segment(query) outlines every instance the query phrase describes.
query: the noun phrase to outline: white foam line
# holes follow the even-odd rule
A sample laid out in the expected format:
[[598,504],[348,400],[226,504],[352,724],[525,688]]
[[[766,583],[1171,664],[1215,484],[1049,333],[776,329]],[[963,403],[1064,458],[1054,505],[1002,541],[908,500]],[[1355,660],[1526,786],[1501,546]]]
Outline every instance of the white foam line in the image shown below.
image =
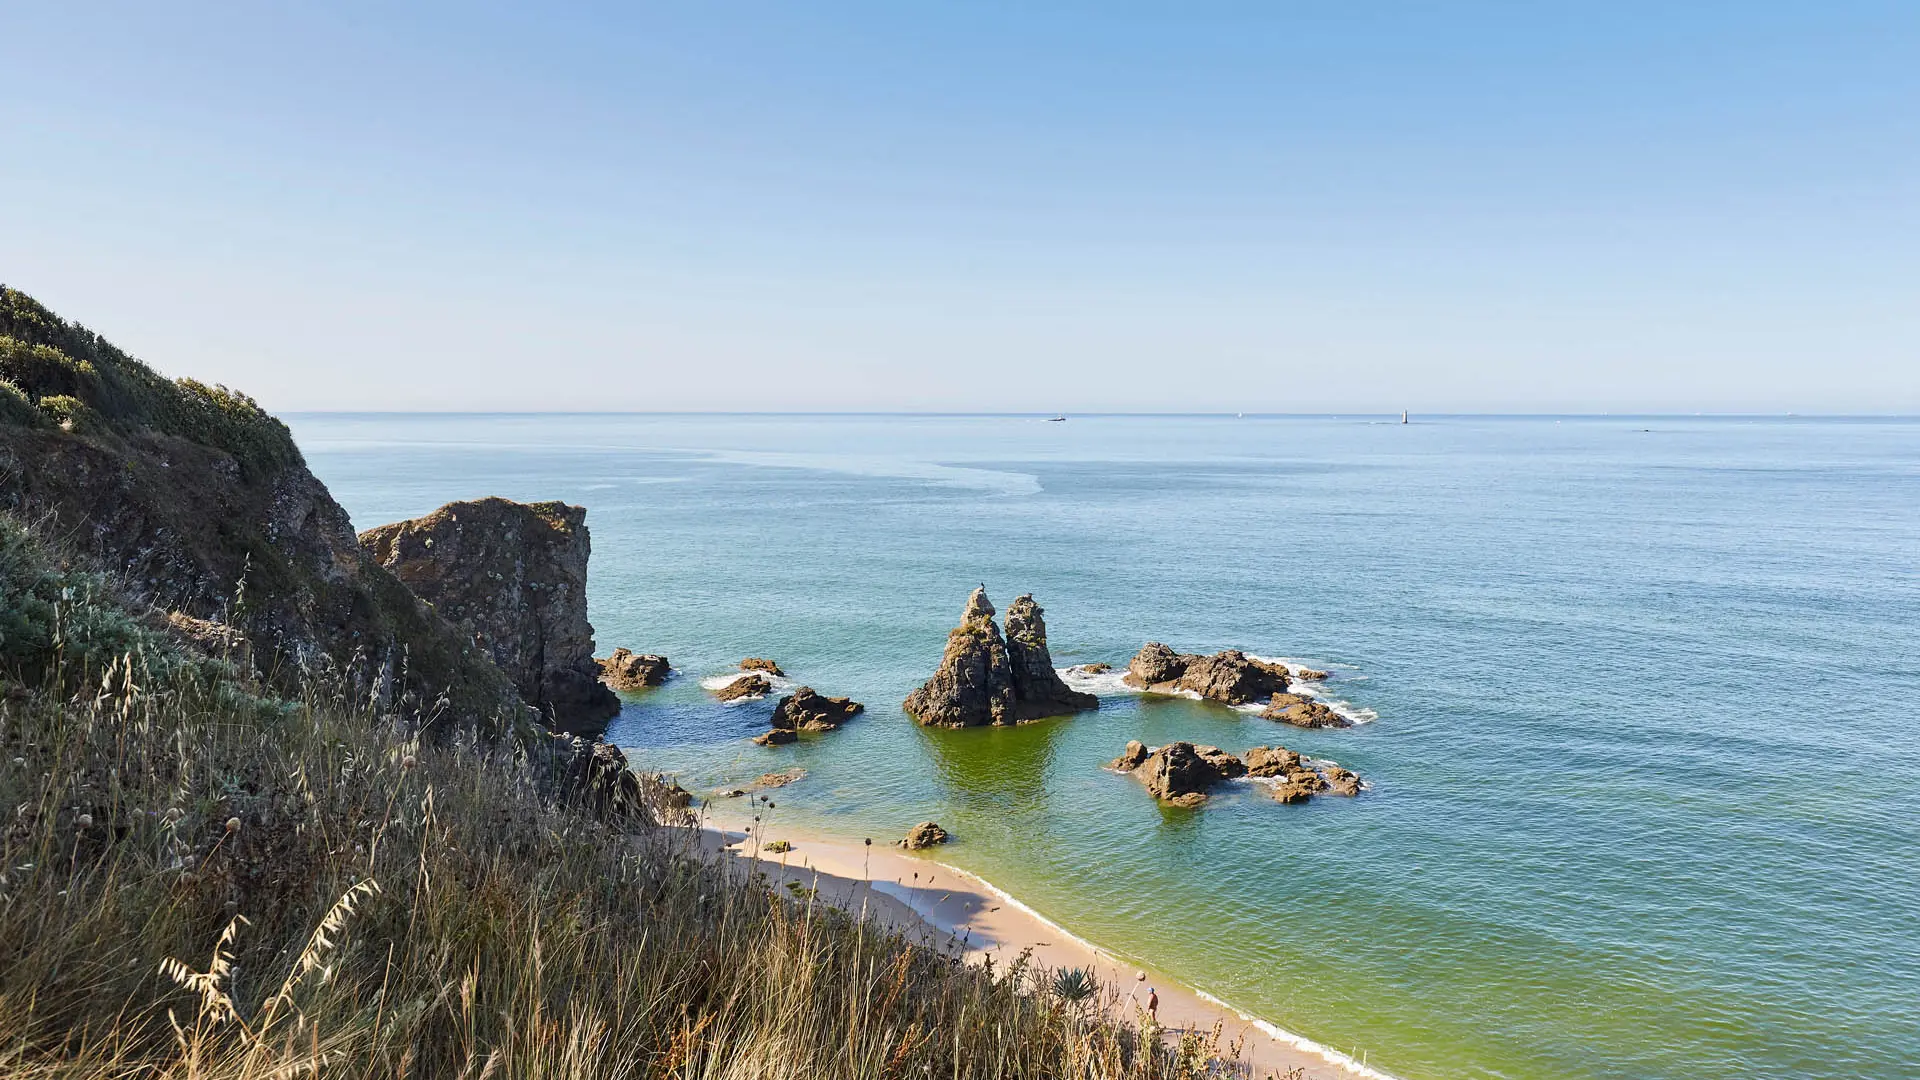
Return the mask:
[[757,674],[767,678],[771,687],[766,694],[743,697],[720,703],[729,706],[744,702],[762,700],[767,697],[788,693],[797,685],[792,679],[782,676],[776,676],[764,671],[753,671],[741,670],[708,677],[700,680],[699,685],[703,688],[712,691],[720,690],[742,677]]
[[[1389,1074],[1379,1071],[1348,1055],[1258,1017],[1196,986],[1189,986],[1197,996],[1234,1014],[1271,1037],[1304,1052],[1313,1054],[1350,1073],[1373,1080],[1399,1080]],[[1119,966],[1124,962],[1108,951],[1073,933],[989,881],[965,870],[933,860],[926,861],[982,888],[1007,905],[1018,909],[1048,929],[1109,963]],[[912,896],[903,894],[939,892],[928,885],[912,889],[893,882],[875,882],[875,887],[912,905]],[[1125,961],[1125,966],[1138,967],[1132,961]]]
[[1253,1015],[1238,1007],[1195,986],[1192,991],[1198,996],[1236,1015],[1277,1041],[1287,1044],[1305,1053],[1310,1053],[1347,1072],[1373,1080],[1398,1080],[1390,1074],[1378,1070],[1351,1056]]

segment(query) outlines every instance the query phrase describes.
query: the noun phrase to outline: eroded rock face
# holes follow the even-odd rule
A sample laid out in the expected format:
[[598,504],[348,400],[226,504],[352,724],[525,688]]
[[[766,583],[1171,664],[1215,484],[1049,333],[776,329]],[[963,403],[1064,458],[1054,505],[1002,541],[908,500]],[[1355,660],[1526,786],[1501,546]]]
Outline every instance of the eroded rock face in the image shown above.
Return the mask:
[[910,693],[903,706],[921,724],[952,727],[1011,724],[1098,707],[1098,698],[1067,688],[1051,665],[1042,610],[1029,595],[1018,598],[1008,610],[1006,638],[994,622],[995,610],[981,587],[971,594],[959,626],[951,631],[939,669],[927,683]]
[[590,542],[583,508],[556,502],[522,504],[498,498],[450,503],[424,517],[375,528],[359,535],[362,546],[415,593],[474,639],[513,683],[523,698],[564,731],[597,732],[620,710],[619,698],[600,682],[601,667],[593,658],[593,629],[586,616],[586,589]]
[[809,687],[802,686],[778,701],[771,719],[772,728],[796,731],[822,732],[835,730],[853,716],[863,711],[864,705],[845,697],[833,698],[818,694]]
[[1306,728],[1343,728],[1353,726],[1351,721],[1323,703],[1300,695],[1288,693],[1275,693],[1260,714],[1262,718]]
[[1185,691],[1229,705],[1238,705],[1264,699],[1287,690],[1290,681],[1285,666],[1256,660],[1237,650],[1228,650],[1208,656],[1178,653],[1162,643],[1149,642],[1132,659],[1123,680],[1127,685],[1154,692],[1169,693]]
[[916,826],[897,844],[912,851],[945,843],[950,839],[949,834],[935,822],[927,821]]
[[615,650],[609,657],[597,659],[602,682],[613,689],[621,691],[635,691],[664,684],[670,673],[670,664],[667,657],[653,654],[636,654],[623,647]]

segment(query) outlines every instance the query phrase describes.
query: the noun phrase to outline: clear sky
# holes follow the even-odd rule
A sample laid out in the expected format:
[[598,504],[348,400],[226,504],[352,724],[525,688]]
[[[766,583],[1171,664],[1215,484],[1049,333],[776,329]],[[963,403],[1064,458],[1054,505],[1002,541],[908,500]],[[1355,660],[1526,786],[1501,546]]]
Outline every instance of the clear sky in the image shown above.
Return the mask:
[[0,276],[169,372],[235,385],[276,409],[511,409],[1920,412],[1920,3],[906,3],[477,4],[175,3],[12,3],[0,20]]

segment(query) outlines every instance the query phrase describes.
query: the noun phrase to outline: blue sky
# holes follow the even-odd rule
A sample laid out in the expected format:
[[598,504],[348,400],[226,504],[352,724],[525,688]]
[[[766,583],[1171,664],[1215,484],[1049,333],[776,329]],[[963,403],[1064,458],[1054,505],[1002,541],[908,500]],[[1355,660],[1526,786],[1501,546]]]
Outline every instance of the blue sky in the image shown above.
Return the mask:
[[556,5],[204,4],[14,6],[0,36],[0,275],[168,371],[236,385],[275,409],[703,409],[1920,412],[1920,4],[812,4]]

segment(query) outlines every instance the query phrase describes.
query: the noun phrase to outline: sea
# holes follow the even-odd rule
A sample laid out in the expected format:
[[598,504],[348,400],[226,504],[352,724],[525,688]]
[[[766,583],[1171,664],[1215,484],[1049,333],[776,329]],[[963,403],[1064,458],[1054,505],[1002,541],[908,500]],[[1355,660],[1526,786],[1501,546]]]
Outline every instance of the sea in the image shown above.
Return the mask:
[[[702,796],[793,765],[808,775],[780,791],[767,825],[886,842],[931,819],[955,837],[937,858],[979,875],[1075,935],[1403,1080],[1486,1078],[1920,1077],[1920,419],[1643,416],[1214,416],[306,414],[289,422],[309,462],[362,529],[482,495],[582,504],[591,530],[590,613],[600,647],[667,654],[676,677],[626,701],[608,733],[640,768],[670,772]],[[1028,592],[1044,607],[1055,665],[1122,666],[1148,640],[1193,653],[1232,648],[1327,669],[1322,695],[1360,723],[1346,730],[1295,730],[1215,703],[1135,694],[1113,679],[1075,679],[1100,694],[1099,710],[1007,729],[928,730],[910,721],[899,702],[934,670],[970,590],[983,583],[997,608]],[[1160,807],[1136,780],[1102,769],[1130,741],[1287,746],[1360,772],[1362,795],[1285,805],[1240,782],[1198,809]],[[844,729],[784,747],[756,747],[773,701],[721,705],[703,686],[751,655],[776,659],[788,680],[868,706]]]

